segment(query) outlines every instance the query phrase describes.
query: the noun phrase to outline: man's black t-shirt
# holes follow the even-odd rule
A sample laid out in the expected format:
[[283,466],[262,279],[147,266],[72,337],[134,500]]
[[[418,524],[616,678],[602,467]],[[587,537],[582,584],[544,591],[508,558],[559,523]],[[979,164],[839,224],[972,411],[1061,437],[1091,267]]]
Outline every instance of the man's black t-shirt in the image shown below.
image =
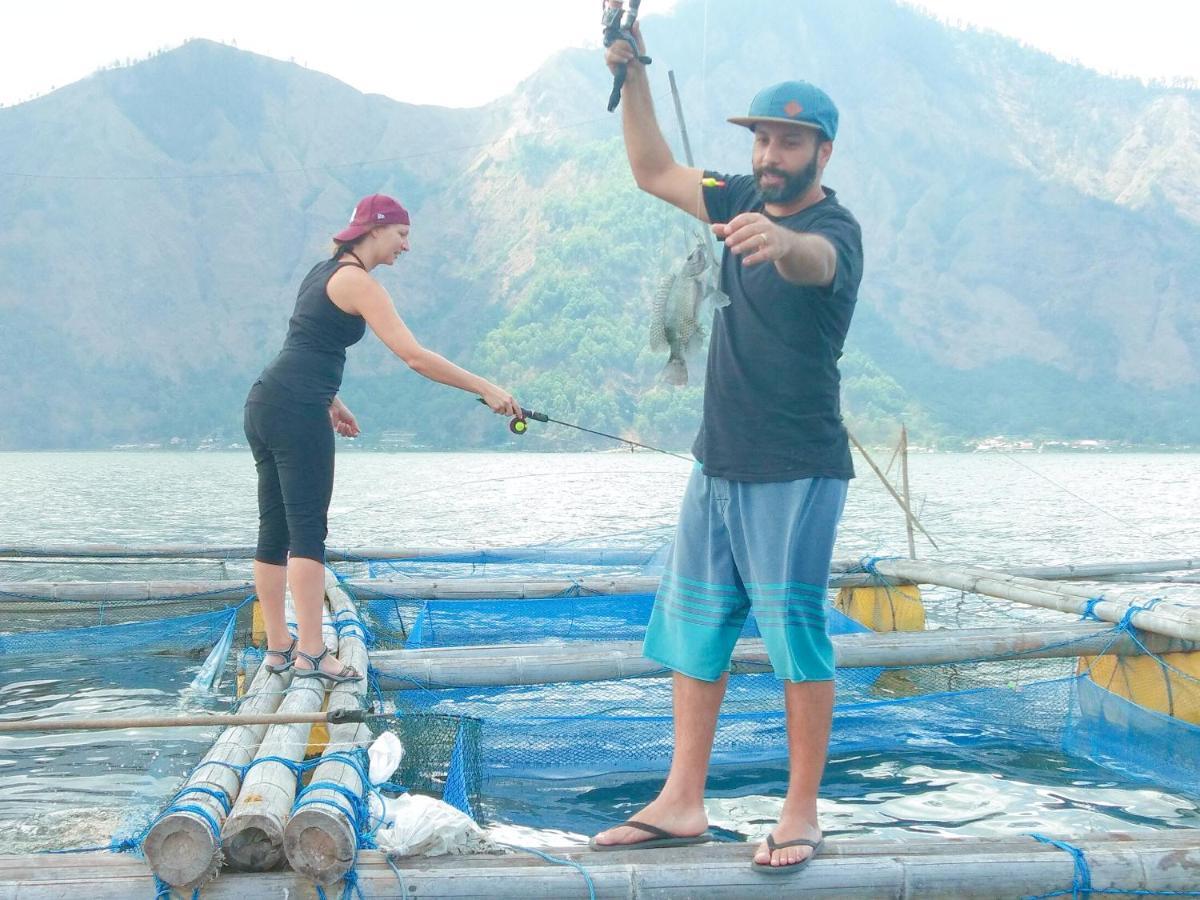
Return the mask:
[[[837,365],[853,313],[862,272],[861,229],[852,214],[838,203],[835,192],[825,187],[825,199],[799,212],[773,221],[794,231],[821,234],[837,252],[836,276],[829,287],[805,287],[787,282],[770,262],[745,267],[739,258],[726,251],[722,257],[721,284],[731,303],[716,311],[707,362],[702,425],[692,450],[706,475],[738,481],[771,482],[816,477],[848,479],[854,476],[846,432],[840,413],[840,378]],[[705,172],[725,184],[703,189],[710,221],[724,224],[742,212],[765,212],[754,178]]]

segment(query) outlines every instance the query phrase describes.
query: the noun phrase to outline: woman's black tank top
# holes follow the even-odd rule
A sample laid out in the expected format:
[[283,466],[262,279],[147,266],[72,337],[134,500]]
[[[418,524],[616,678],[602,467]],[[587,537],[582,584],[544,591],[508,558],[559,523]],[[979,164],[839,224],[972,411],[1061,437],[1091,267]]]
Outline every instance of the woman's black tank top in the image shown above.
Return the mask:
[[328,280],[341,267],[360,263],[330,259],[318,263],[303,280],[282,349],[262,373],[251,390],[248,400],[283,405],[299,404],[328,406],[340,389],[346,357],[346,349],[364,337],[366,324],[362,317],[344,312],[333,303],[327,292]]

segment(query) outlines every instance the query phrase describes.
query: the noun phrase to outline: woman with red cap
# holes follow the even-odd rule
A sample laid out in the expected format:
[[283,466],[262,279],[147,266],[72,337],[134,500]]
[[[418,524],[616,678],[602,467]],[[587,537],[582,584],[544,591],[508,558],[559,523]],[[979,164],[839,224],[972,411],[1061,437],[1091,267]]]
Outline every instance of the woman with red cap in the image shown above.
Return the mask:
[[[404,207],[390,197],[376,194],[359,201],[349,226],[334,236],[333,256],[315,265],[302,282],[283,348],[253,384],[245,405],[245,429],[258,473],[259,532],[254,565],[255,588],[264,613],[268,645],[266,668],[275,673],[295,668],[295,677],[315,677],[336,683],[362,679],[362,674],[331,656],[323,645],[321,613],[324,593],[324,545],[334,469],[334,432],[352,438],[360,432],[355,418],[338,396],[348,347],[362,338],[368,325],[389,349],[423,377],[479,395],[496,414],[519,416],[521,408],[509,393],[422,346],[403,322],[386,290],[369,273],[378,265],[392,265],[409,247],[410,218]],[[290,585],[296,611],[298,639],[290,639],[284,616],[285,584]]]

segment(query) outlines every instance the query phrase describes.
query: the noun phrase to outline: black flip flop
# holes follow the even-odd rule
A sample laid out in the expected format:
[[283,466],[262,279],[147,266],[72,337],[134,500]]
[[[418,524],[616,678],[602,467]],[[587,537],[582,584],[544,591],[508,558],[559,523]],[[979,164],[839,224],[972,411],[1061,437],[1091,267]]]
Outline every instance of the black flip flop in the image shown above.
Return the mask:
[[696,836],[678,836],[655,826],[629,819],[621,826],[633,827],[653,836],[645,840],[629,843],[598,844],[593,837],[589,842],[589,849],[599,852],[677,847],[706,843],[712,840],[712,834],[708,831]]
[[805,867],[816,857],[824,843],[824,837],[815,841],[807,839],[798,839],[778,843],[774,840],[773,835],[768,834],[766,841],[769,850],[772,854],[777,850],[797,846],[807,846],[813,848],[812,853],[806,858],[800,862],[787,865],[775,866],[770,863],[763,864],[752,861],[752,868],[757,871],[772,875],[790,874],[799,871]]

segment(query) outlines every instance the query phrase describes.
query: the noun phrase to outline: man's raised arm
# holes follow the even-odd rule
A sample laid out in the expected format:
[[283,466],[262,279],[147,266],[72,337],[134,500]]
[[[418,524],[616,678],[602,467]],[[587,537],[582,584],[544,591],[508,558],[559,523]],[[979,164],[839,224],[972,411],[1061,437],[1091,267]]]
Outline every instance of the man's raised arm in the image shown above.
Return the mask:
[[[702,194],[702,170],[677,164],[656,120],[646,69],[627,41],[617,40],[606,50],[605,60],[612,71],[619,64],[627,65],[627,74],[622,93],[622,119],[624,138],[632,173],[639,188],[671,204],[704,222],[709,222]],[[644,56],[644,45],[639,30],[635,24],[634,32],[639,44],[639,52]]]

